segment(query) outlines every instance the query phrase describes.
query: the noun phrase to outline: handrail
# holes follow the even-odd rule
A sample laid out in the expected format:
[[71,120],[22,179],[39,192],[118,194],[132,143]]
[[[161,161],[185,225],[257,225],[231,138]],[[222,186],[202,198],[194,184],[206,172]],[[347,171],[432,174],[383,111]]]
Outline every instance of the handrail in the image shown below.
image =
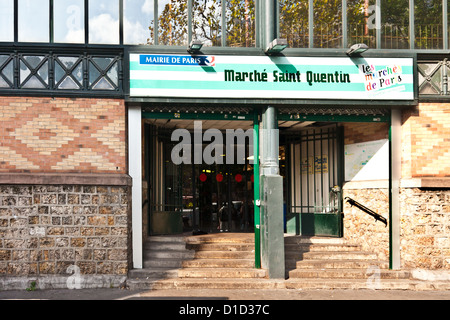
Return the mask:
[[381,215],[366,207],[360,203],[351,198],[347,197],[345,197],[345,200],[352,206],[354,206],[358,208],[368,214],[374,217],[376,221],[377,220],[380,221],[385,224],[386,227],[387,225],[387,219],[382,216]]

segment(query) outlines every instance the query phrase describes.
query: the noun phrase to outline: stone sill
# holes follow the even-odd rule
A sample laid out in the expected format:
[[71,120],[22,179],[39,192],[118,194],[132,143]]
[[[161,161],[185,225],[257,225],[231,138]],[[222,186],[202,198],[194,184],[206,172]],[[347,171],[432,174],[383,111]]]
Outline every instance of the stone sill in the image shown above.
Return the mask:
[[[424,178],[400,179],[400,188],[425,188],[446,189],[450,189],[450,178],[435,177],[437,178],[430,177]],[[369,181],[351,181],[345,182],[343,188],[344,190],[361,189],[389,189],[389,180],[371,180]]]
[[401,187],[406,188],[432,188],[443,189],[450,188],[450,178],[444,177],[425,177],[423,178],[419,178],[405,179],[401,180]]
[[130,176],[125,174],[94,174],[72,173],[0,173],[0,185],[84,185],[107,186],[132,186],[132,180]]

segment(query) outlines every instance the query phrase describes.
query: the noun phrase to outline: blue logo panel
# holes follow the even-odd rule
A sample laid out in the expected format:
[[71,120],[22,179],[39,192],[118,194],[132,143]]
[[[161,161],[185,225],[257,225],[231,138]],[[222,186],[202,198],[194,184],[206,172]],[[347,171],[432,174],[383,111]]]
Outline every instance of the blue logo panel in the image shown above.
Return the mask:
[[140,55],[140,65],[158,65],[181,66],[207,66],[211,67],[215,66],[215,56],[198,56],[192,55],[194,56],[188,55],[184,56],[176,55]]

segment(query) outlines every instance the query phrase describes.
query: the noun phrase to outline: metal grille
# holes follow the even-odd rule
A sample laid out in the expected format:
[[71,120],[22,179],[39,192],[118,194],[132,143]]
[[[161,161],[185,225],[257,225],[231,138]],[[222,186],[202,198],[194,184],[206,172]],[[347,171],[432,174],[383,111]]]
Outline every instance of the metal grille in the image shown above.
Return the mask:
[[225,106],[214,104],[203,106],[194,104],[188,105],[172,105],[160,104],[158,105],[144,106],[141,112],[154,113],[159,113],[157,112],[166,113],[174,113],[172,112],[181,113],[208,114],[223,114],[227,113],[240,114],[249,114],[253,113],[254,109],[252,106]]
[[421,61],[418,63],[419,79],[419,94],[423,96],[424,95],[448,95],[448,75],[450,72],[450,63],[446,58],[440,61]]
[[302,131],[285,135],[285,139],[287,146],[287,157],[289,165],[289,173],[287,176],[289,186],[290,194],[288,201],[291,213],[337,213],[340,209],[340,204],[334,196],[332,192],[333,187],[340,185],[339,162],[339,152],[337,127],[333,126],[329,126],[325,128]]
[[338,108],[334,108],[322,106],[318,106],[316,107],[301,107],[279,108],[278,110],[280,114],[295,115],[295,114],[314,115],[355,115],[382,116],[389,115],[390,113],[389,109],[383,108],[350,108],[346,107]]
[[123,88],[122,53],[115,54],[89,53],[78,54],[47,52],[15,52],[0,52],[0,93],[22,92],[21,93],[31,92],[35,93],[41,91],[47,94],[55,94],[71,92],[76,93],[114,94],[123,96]]

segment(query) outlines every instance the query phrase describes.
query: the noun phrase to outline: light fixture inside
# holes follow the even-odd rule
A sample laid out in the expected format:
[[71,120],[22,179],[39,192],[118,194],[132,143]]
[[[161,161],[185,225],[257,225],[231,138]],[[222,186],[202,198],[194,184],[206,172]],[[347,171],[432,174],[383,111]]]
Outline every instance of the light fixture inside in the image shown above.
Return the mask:
[[188,51],[189,53],[193,53],[198,52],[200,51],[203,45],[202,41],[198,40],[192,40],[190,44],[189,43]]
[[285,49],[288,46],[287,41],[286,39],[281,39],[277,38],[273,40],[266,49],[265,52],[267,54],[271,54],[278,53]]
[[358,43],[360,44],[355,44],[350,47],[347,51],[347,55],[352,56],[360,55],[362,53],[368,50],[369,48],[366,44],[362,43]]

